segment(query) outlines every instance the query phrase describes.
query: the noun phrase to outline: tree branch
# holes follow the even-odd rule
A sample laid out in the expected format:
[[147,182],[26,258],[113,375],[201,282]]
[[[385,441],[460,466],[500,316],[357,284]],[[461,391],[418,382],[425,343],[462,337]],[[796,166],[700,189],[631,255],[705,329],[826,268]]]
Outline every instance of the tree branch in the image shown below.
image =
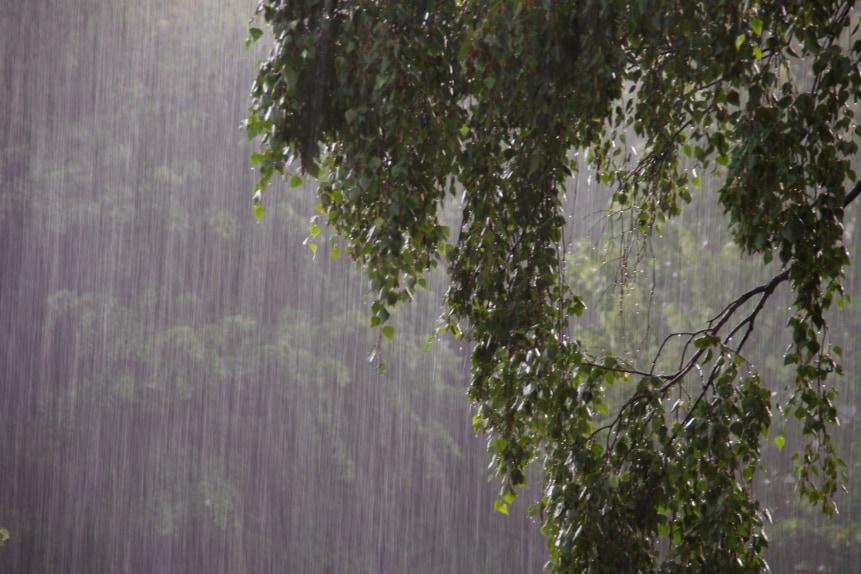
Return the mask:
[[850,192],[846,197],[844,203],[844,207],[848,207],[849,204],[856,199],[861,192],[861,180],[859,180]]

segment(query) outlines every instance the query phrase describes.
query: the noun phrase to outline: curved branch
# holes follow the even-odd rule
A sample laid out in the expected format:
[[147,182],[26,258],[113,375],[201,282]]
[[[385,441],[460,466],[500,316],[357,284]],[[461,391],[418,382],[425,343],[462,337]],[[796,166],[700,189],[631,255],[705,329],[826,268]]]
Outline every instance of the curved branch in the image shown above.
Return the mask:
[[861,192],[861,181],[860,179],[846,197],[844,203],[844,208],[849,206],[849,204],[856,199]]
[[[696,366],[699,359],[704,353],[706,349],[698,349],[686,362],[684,357],[691,342],[699,335],[716,335],[732,318],[737,311],[747,302],[757,296],[761,296],[753,310],[736,324],[723,339],[723,345],[728,345],[733,336],[743,330],[744,333],[734,352],[739,355],[754,328],[756,318],[778,286],[789,278],[791,266],[785,268],[768,281],[741,294],[707,322],[707,327],[697,331],[672,333],[663,340],[652,363],[650,371],[646,372],[632,367],[603,365],[591,362],[582,363],[591,368],[662,380],[664,384],[657,390],[657,394],[663,394],[676,385]],[[687,336],[688,340],[682,352],[679,368],[676,372],[667,374],[654,374],[655,365],[665,346],[670,339],[677,336]],[[649,400],[654,396],[653,392],[643,393],[637,392],[624,403],[612,421],[595,429],[589,436],[588,440],[594,439],[601,431],[611,430],[621,423],[624,411],[635,403],[644,400]],[[853,202],[861,193],[861,180],[854,185],[845,200],[844,207]],[[699,394],[693,406],[700,402],[713,383],[713,372]]]

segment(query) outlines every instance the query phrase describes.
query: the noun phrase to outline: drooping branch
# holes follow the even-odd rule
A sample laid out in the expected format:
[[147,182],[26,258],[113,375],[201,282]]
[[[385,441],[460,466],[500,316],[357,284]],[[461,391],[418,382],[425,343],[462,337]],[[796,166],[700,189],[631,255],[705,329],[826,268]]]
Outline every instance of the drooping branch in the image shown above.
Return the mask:
[[[709,320],[705,328],[691,332],[674,332],[665,337],[652,361],[652,367],[648,373],[638,369],[616,365],[610,366],[593,363],[583,363],[590,367],[633,375],[654,377],[668,381],[670,386],[688,373],[702,352],[698,351],[687,361],[683,360],[687,350],[683,350],[678,371],[671,373],[655,374],[654,369],[669,340],[675,337],[684,336],[688,337],[685,349],[698,337],[704,335],[717,335],[743,305],[756,296],[761,296],[754,309],[729,331],[722,343],[727,344],[738,332],[747,327],[741,340],[735,349],[735,353],[740,353],[754,327],[755,320],[769,298],[779,285],[790,278],[791,263],[766,282],[743,293],[725,306],[723,310]],[[861,180],[859,180],[846,196],[843,207],[848,207],[861,193]]]
[[854,186],[850,193],[846,197],[844,203],[844,207],[848,207],[849,204],[856,199],[861,192],[861,180],[859,180]]
[[[699,361],[706,352],[707,347],[700,348],[686,361],[685,356],[690,345],[701,336],[716,336],[732,319],[735,314],[745,303],[758,296],[760,297],[752,311],[738,322],[721,341],[725,348],[738,332],[745,330],[741,340],[733,351],[739,355],[754,328],[755,320],[779,285],[789,279],[791,266],[782,270],[768,281],[741,294],[732,301],[720,312],[708,321],[708,327],[692,332],[678,332],[669,334],[660,345],[648,372],[629,366],[616,364],[608,365],[584,361],[584,366],[634,376],[659,380],[663,382],[656,394],[664,394],[683,381],[689,372],[697,366]],[[689,338],[684,346],[678,370],[671,373],[655,373],[655,367],[669,340],[680,335]],[[624,412],[635,403],[642,400],[649,400],[655,391],[645,393],[638,391],[624,403],[612,421],[595,429],[589,437],[593,438],[604,431],[610,431],[622,422]],[[861,192],[861,182],[859,180],[847,196],[844,205],[848,206]],[[701,401],[710,387],[715,373],[713,372],[696,399],[695,404]]]

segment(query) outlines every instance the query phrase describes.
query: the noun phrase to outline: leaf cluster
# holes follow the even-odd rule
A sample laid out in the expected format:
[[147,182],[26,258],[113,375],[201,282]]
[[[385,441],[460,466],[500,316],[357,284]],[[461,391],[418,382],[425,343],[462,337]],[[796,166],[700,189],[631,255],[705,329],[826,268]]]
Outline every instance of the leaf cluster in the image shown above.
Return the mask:
[[[854,123],[861,51],[851,2],[711,2],[697,1],[504,2],[496,0],[402,2],[307,0],[286,3],[264,0],[258,9],[276,41],[254,84],[247,133],[263,141],[256,201],[274,171],[287,172],[295,155],[306,172],[319,177],[320,209],[370,279],[372,326],[385,325],[391,308],[410,297],[424,274],[445,258],[450,279],[443,328],[472,342],[470,397],[476,409],[474,428],[488,434],[489,450],[501,482],[499,510],[505,511],[525,482],[527,464],[542,459],[545,492],[536,508],[550,551],[549,570],[563,572],[758,572],[764,569],[763,512],[749,488],[770,422],[770,393],[741,354],[759,313],[779,285],[788,281],[795,295],[791,350],[785,360],[798,368],[793,404],[810,443],[801,456],[802,492],[827,509],[836,490],[841,462],[831,447],[829,429],[837,421],[828,377],[841,369],[828,350],[825,311],[842,296],[843,269],[849,262],[841,228],[858,145]],[[675,370],[657,371],[662,345],[650,366],[639,368],[609,355],[596,357],[570,334],[570,322],[584,313],[584,301],[564,282],[565,181],[583,168],[613,192],[614,203],[633,214],[637,232],[646,236],[679,212],[709,175],[739,247],[770,262],[776,253],[783,268],[772,280],[741,294],[686,339]],[[612,416],[604,399],[607,388],[630,378],[640,381]],[[459,195],[461,222],[455,239],[439,217],[446,198]],[[664,403],[669,393],[695,388],[687,402]]]

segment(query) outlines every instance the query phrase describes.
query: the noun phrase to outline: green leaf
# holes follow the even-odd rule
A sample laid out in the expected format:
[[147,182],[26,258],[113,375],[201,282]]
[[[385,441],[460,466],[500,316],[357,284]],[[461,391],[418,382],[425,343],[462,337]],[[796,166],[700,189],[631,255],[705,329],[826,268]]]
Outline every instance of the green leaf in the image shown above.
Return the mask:
[[312,224],[309,228],[309,232],[312,238],[316,238],[320,233],[320,228],[316,224]]
[[251,46],[251,45],[257,41],[261,38],[263,34],[262,30],[255,28],[249,28],[249,37],[245,43],[245,49],[248,50]]
[[763,21],[758,18],[754,18],[749,22],[749,26],[756,36],[760,38],[763,28]]
[[709,335],[704,335],[694,340],[694,346],[698,349],[702,350],[720,343],[720,338],[715,336]]
[[302,186],[303,182],[302,176],[301,178],[300,176],[295,174],[290,177],[289,183],[290,187],[295,188]]
[[782,451],[783,448],[785,444],[785,439],[782,435],[778,435],[775,439],[775,443],[778,449],[778,451]]
[[384,307],[382,307],[377,313],[377,315],[380,319],[381,323],[383,323],[387,322],[390,316],[389,311]]
[[392,340],[394,337],[395,332],[395,328],[391,325],[387,325],[382,328],[382,333],[387,339]]
[[340,255],[340,250],[336,248],[332,248],[331,252],[331,256],[333,260],[338,260],[338,259]]
[[503,500],[497,499],[494,503],[494,510],[504,515],[508,516],[508,505]]
[[259,221],[265,216],[266,212],[262,205],[258,204],[254,206],[254,215],[256,220]]
[[741,34],[736,37],[735,42],[735,47],[736,51],[740,51],[741,47],[744,43],[746,39],[745,34]]
[[253,167],[261,163],[265,159],[265,155],[261,153],[257,152],[250,153],[250,162]]

